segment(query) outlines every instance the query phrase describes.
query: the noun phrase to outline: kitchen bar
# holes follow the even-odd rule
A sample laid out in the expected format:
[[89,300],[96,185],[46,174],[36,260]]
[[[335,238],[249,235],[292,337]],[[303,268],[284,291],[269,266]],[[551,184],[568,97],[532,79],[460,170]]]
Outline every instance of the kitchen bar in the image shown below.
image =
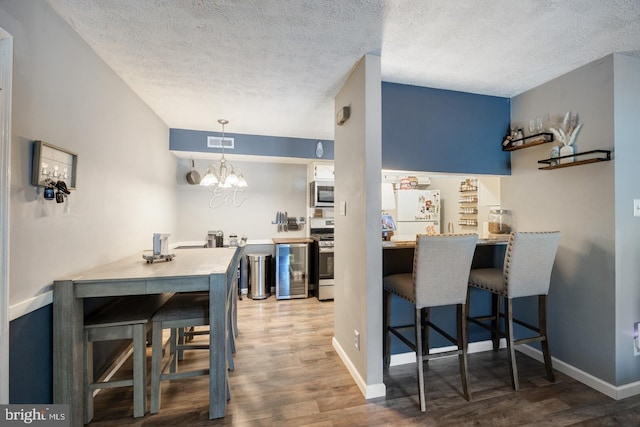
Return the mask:
[[[413,271],[415,240],[402,240],[398,241],[383,241],[383,262],[382,273],[383,277],[394,274],[409,273]],[[493,267],[502,268],[509,235],[490,235],[478,239],[472,262],[472,268],[486,268]],[[409,304],[401,298],[393,295],[390,326],[412,324],[415,315]],[[451,320],[454,313],[450,307],[442,307],[437,309],[433,309],[431,313],[432,317],[442,324],[452,333],[455,333],[455,323]],[[475,309],[483,310],[490,308],[490,298],[477,290],[471,289],[471,299]],[[483,341],[490,338],[485,331],[474,326],[469,329],[469,342]],[[392,336],[391,347],[392,358],[403,354],[407,349]],[[437,334],[433,334],[432,344],[433,348],[443,347],[450,344]]]
[[163,293],[208,291],[210,295],[210,334],[209,419],[225,417],[226,408],[226,344],[225,333],[227,322],[227,292],[231,289],[229,280],[235,271],[242,248],[176,249],[173,261],[148,263],[139,255],[128,257],[86,272],[72,279],[54,281],[53,316],[54,340],[53,374],[54,378],[54,403],[69,404],[72,424],[81,427],[83,418],[82,393],[83,374],[82,351],[84,315],[83,302],[84,298],[158,294]]

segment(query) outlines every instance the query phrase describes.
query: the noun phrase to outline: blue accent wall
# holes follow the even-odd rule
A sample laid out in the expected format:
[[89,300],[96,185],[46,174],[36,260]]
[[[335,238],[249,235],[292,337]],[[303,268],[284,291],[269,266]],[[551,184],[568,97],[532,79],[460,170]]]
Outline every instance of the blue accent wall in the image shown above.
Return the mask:
[[42,404],[51,403],[53,398],[52,373],[53,338],[52,325],[52,303],[28,314],[11,321],[9,327],[9,338],[10,342],[9,357],[10,368],[9,389],[9,401],[13,404]]
[[[311,139],[228,133],[224,132],[226,137],[234,138],[234,150],[225,150],[225,154],[251,155],[273,157],[284,157],[320,160],[334,160],[334,142],[330,140]],[[207,136],[223,136],[220,132],[201,131],[181,129],[170,129],[170,150],[175,151],[203,152],[208,153],[222,153],[221,149],[207,147]],[[316,145],[318,141],[322,141],[324,154],[320,159],[316,155]]]
[[503,152],[501,144],[510,124],[510,99],[445,90],[382,82],[382,169],[510,175],[510,156],[508,152]]
[[[13,404],[40,404],[53,403],[53,304],[49,304],[41,308],[17,318],[10,322],[9,329],[9,358],[10,368],[9,389],[9,401]],[[102,374],[118,354],[127,346],[130,341],[124,340],[96,342],[94,346],[94,368],[97,377]],[[84,300],[84,313],[89,315],[109,303],[114,298],[94,298]]]

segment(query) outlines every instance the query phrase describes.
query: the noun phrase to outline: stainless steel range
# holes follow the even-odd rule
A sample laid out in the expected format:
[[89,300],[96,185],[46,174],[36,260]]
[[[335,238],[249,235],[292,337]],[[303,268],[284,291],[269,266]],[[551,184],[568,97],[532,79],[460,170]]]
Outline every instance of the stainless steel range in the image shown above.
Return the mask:
[[313,259],[313,266],[312,270],[314,277],[314,281],[317,285],[317,295],[319,300],[334,300],[334,222],[333,218],[310,218],[310,236],[315,242],[312,253]]

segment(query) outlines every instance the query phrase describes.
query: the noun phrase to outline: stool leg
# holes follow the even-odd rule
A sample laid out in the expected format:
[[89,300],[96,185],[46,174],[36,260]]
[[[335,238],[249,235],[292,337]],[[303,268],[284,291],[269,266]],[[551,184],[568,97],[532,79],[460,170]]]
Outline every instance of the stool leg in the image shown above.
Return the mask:
[[170,337],[170,359],[169,372],[173,373],[177,372],[178,368],[178,363],[179,355],[180,351],[178,351],[178,342],[179,336],[178,329],[182,329],[184,332],[184,329],[180,328],[171,328]]
[[[182,345],[186,343],[187,341],[186,337],[185,336],[186,328],[178,328],[177,331],[178,335],[177,340],[178,345]],[[182,361],[184,357],[184,350],[178,350],[177,353],[177,360]]]
[[544,339],[541,344],[547,377],[550,382],[555,382],[555,377],[554,375],[548,340],[549,342],[547,327],[547,295],[539,295],[538,300],[538,309],[539,323],[540,335],[544,337]]
[[459,364],[464,396],[466,400],[471,401],[471,394],[468,382],[467,346],[467,329],[466,312],[467,310],[464,304],[457,304],[457,344],[459,352]]
[[[238,295],[241,301],[241,293],[239,290],[238,278],[234,279],[234,289],[232,293],[232,302],[233,300],[232,309],[232,320],[233,332],[234,338],[238,336],[237,315]],[[234,354],[235,352],[235,339],[234,341]]]
[[133,326],[133,384],[134,406],[134,417],[143,417],[146,412],[146,345],[145,346],[146,325],[142,324],[137,324]]
[[87,424],[91,421],[94,415],[93,397],[93,393],[89,385],[94,382],[93,374],[94,376],[93,367],[93,343],[89,341],[88,335],[88,331],[84,330],[84,350],[83,354],[84,362],[83,388],[84,408],[84,423]]
[[231,327],[230,324],[225,333],[227,338],[227,369],[233,371],[235,368],[233,359],[233,355],[234,351],[233,352],[232,347],[234,347],[232,343],[234,339],[233,338],[233,331],[229,329]]
[[426,412],[426,403],[424,382],[423,349],[422,337],[423,335],[421,328],[422,324],[422,309],[416,307],[415,314],[416,356],[418,375],[419,394],[420,406],[422,412]]
[[389,368],[390,364],[390,333],[388,329],[390,323],[391,313],[391,303],[392,295],[390,291],[384,290],[383,293],[383,347],[383,353],[384,357],[383,362],[383,368]]
[[470,305],[471,289],[472,288],[468,287],[467,293],[464,313],[465,323],[464,330],[465,328],[465,337],[466,337],[463,343],[465,351],[469,350],[468,349],[469,326],[470,322],[468,321],[470,317]]
[[152,331],[153,331],[152,346],[152,358],[151,381],[151,392],[150,413],[154,414],[159,412],[161,395],[160,384],[163,344],[162,341],[162,322],[153,322]]
[[501,330],[500,317],[501,307],[501,296],[492,292],[492,330],[491,337],[493,345],[493,351],[499,351],[500,335],[497,331]]
[[517,371],[516,361],[514,340],[513,329],[513,325],[512,298],[505,298],[505,319],[506,337],[509,354],[510,367],[510,371],[512,379],[512,385],[514,390],[517,391],[519,388],[518,376]]
[[[423,346],[422,353],[424,355],[429,355],[430,351],[429,342],[429,327],[428,325],[430,321],[430,308],[426,307],[422,309],[421,323],[422,322],[421,326],[422,336],[423,336],[422,345]],[[428,358],[427,361],[428,364]]]

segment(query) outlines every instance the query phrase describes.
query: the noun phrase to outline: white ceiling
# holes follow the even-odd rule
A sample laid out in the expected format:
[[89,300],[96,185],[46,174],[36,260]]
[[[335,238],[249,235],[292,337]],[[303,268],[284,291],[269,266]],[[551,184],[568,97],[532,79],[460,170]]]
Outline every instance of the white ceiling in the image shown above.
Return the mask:
[[46,0],[122,79],[148,104],[169,127],[202,130],[220,130],[217,119],[228,118],[227,132],[326,139],[333,139],[333,100],[355,63],[367,52],[381,55],[382,79],[386,81],[505,97],[516,95],[614,51],[640,57],[640,0],[321,0]]

